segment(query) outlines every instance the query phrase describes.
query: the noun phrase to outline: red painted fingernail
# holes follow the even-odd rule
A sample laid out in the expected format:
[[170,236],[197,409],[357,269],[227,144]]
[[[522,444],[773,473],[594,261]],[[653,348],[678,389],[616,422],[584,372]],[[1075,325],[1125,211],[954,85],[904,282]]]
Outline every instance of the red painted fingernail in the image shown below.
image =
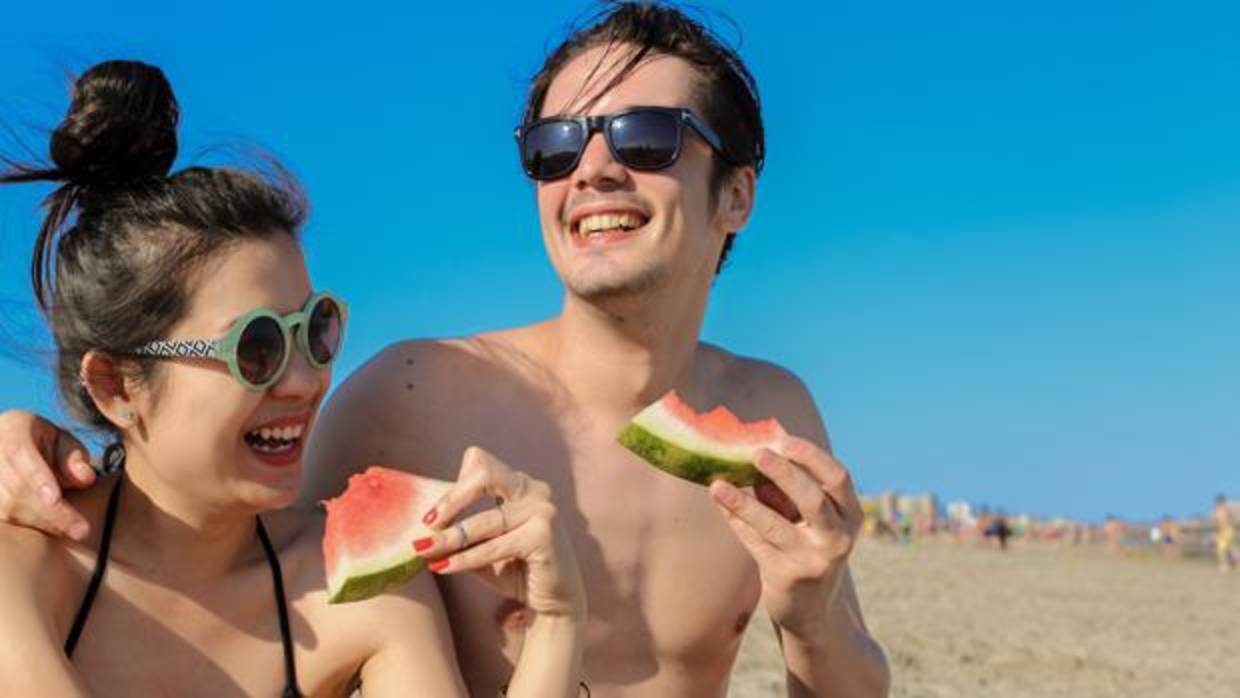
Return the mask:
[[446,568],[450,562],[447,558],[439,560],[429,563],[429,569],[433,572],[439,572]]
[[431,537],[426,537],[415,540],[413,543],[414,548],[416,552],[423,552],[433,546],[434,541]]
[[437,517],[437,509],[433,508],[425,514],[422,520],[424,524],[429,526],[434,522]]

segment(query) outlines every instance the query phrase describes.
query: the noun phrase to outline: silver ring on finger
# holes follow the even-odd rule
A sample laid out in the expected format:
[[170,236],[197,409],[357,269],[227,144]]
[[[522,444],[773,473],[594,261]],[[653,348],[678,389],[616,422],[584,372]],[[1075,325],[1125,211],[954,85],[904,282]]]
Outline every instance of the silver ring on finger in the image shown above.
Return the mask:
[[453,525],[459,534],[460,538],[459,547],[463,549],[468,545],[468,535],[462,521],[458,521]]
[[506,513],[503,505],[502,504],[496,509],[499,514],[501,520],[500,535],[508,532],[508,523],[506,517]]

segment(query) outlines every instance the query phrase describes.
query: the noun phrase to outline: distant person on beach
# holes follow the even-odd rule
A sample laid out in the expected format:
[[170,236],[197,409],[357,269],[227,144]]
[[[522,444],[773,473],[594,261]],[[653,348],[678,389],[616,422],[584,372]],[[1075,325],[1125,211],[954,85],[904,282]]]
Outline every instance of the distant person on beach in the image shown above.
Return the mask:
[[1000,550],[1006,550],[1009,537],[1011,536],[1012,531],[1006,519],[1003,515],[998,515],[989,523],[984,532],[985,538],[994,538],[998,543]]
[[1220,571],[1229,572],[1235,567],[1235,559],[1233,553],[1233,548],[1236,538],[1236,523],[1234,514],[1223,494],[1219,494],[1215,499],[1214,518],[1216,529],[1216,557]]
[[[554,49],[530,85],[516,150],[537,208],[545,251],[564,288],[559,314],[539,323],[460,339],[402,341],[385,349],[350,376],[327,403],[307,455],[308,484],[302,506],[340,491],[351,473],[373,462],[445,479],[455,478],[462,453],[477,445],[549,484],[582,568],[590,608],[584,675],[594,697],[706,698],[724,696],[744,631],[760,603],[777,630],[790,696],[885,696],[891,683],[885,653],[866,626],[848,564],[863,518],[850,473],[833,454],[825,426],[808,388],[789,370],[699,340],[710,292],[737,235],[749,222],[766,153],[757,85],[739,55],[687,14],[665,4],[617,2]],[[672,388],[700,410],[724,403],[746,420],[774,416],[794,435],[756,457],[754,465],[772,481],[752,491],[716,481],[708,490],[649,467],[615,442],[624,423]],[[86,522],[59,498],[55,472],[66,486],[79,488],[92,482],[81,447],[66,433],[30,413],[13,412],[0,418],[0,486],[12,494],[0,517],[85,536]],[[437,577],[470,694],[493,698],[508,679],[535,610],[515,592],[496,590],[467,575]],[[473,192],[484,209],[488,194],[470,180],[441,183]],[[785,271],[793,274],[799,261],[790,249]],[[434,191],[415,191],[411,203],[434,196]],[[433,249],[421,262],[435,265]]]
[[1125,534],[1125,524],[1117,517],[1108,513],[1103,525],[1103,534],[1105,541],[1105,549],[1108,554],[1119,554],[1122,550]]
[[1183,538],[1182,531],[1178,523],[1168,515],[1165,515],[1157,527],[1159,534],[1159,539],[1157,543],[1163,557],[1169,559],[1176,559],[1182,557],[1183,547]]

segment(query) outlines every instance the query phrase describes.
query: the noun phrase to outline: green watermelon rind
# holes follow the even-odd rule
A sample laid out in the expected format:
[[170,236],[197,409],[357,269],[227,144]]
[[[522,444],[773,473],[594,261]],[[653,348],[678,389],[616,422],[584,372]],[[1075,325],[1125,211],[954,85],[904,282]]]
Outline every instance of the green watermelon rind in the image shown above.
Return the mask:
[[688,450],[636,423],[630,422],[618,437],[619,443],[652,465],[674,476],[703,485],[709,485],[714,479],[723,479],[738,487],[751,486],[768,480],[750,462],[725,459]]
[[368,573],[356,574],[347,578],[343,584],[328,600],[331,604],[345,603],[365,600],[379,595],[390,589],[404,584],[426,568],[426,560],[420,556],[413,557]]
[[[380,466],[372,466],[350,477],[345,493],[324,502],[326,517],[323,539],[323,553],[327,576],[327,599],[330,604],[363,601],[403,585],[427,567],[427,561],[413,548],[413,541],[432,534],[433,530],[421,521],[421,514],[451,488],[452,483],[422,477]],[[384,525],[381,532],[353,529],[344,524],[349,516],[380,517],[386,522],[398,523],[399,528]],[[382,493],[385,502],[375,503],[365,493],[365,489],[392,479],[398,489]],[[379,545],[354,546],[347,542],[350,536],[376,536],[385,542]],[[410,498],[403,493],[410,481],[417,481]]]

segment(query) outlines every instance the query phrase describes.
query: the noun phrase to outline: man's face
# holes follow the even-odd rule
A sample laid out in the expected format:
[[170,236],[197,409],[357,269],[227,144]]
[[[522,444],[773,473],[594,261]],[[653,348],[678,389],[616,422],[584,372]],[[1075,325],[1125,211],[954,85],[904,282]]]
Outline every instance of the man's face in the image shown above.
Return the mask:
[[[670,279],[712,278],[726,231],[711,205],[709,182],[712,160],[712,148],[690,129],[685,129],[680,156],[672,166],[658,171],[631,170],[614,159],[601,133],[593,134],[575,171],[559,179],[537,183],[537,199],[544,240],[551,261],[570,293],[589,299],[626,296],[666,285]],[[698,77],[694,68],[679,58],[660,56],[649,57],[616,86],[600,96],[599,91],[628,56],[628,49],[614,48],[605,58],[603,46],[584,52],[566,65],[551,81],[540,116],[610,114],[635,106],[696,107],[692,98]]]

